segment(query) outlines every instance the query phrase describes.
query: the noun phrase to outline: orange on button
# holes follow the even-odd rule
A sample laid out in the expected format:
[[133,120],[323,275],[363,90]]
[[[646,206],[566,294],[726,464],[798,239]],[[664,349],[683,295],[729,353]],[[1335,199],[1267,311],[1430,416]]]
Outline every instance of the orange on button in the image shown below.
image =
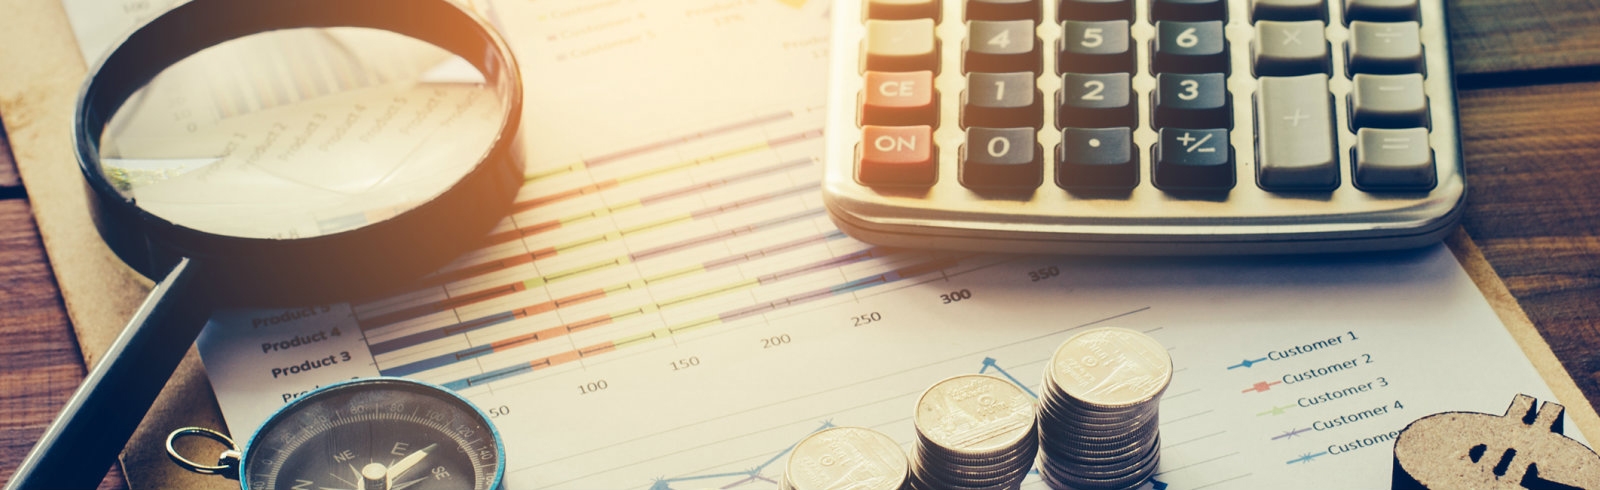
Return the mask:
[[865,186],[928,186],[933,184],[937,178],[936,153],[932,143],[932,126],[911,126],[899,127],[870,125],[864,127],[859,152],[860,158],[857,168],[857,180]]

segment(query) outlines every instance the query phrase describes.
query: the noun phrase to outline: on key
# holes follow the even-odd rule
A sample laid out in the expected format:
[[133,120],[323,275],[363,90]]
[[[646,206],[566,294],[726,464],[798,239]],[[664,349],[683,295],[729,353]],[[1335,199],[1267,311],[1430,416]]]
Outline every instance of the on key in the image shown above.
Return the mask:
[[1139,160],[1132,144],[1131,128],[1063,128],[1062,141],[1057,156],[1056,182],[1059,187],[1068,190],[1101,191],[1128,190],[1136,186],[1139,180]]
[[1137,124],[1137,104],[1132,96],[1131,77],[1128,73],[1090,74],[1067,73],[1062,76],[1063,86],[1058,96],[1057,126],[1064,127],[1098,128],[1103,127],[1131,127]]
[[969,75],[967,89],[963,94],[962,123],[963,127],[1041,127],[1043,107],[1037,94],[1034,75],[1030,72],[1009,73],[973,73]]
[[1040,42],[1035,35],[1034,23],[1026,20],[998,21],[975,20],[968,24],[969,33],[964,45],[965,59],[962,67],[968,72],[990,72],[1039,71],[1041,63]]
[[930,186],[937,180],[937,156],[932,139],[932,128],[928,126],[897,127],[865,126],[863,130],[856,176],[860,184],[873,187],[882,186]]
[[971,20],[1027,20],[1036,22],[1040,18],[1041,6],[1040,0],[966,0],[966,19]]
[[1058,72],[1092,73],[1134,72],[1136,55],[1131,45],[1129,20],[1111,20],[1107,21],[1063,21],[1063,33],[1059,46]]
[[1120,20],[1134,20],[1134,7],[1133,0],[1059,0],[1058,21],[1074,20],[1089,21]]
[[1198,21],[1216,20],[1224,22],[1227,18],[1227,2],[1223,0],[1152,0],[1151,13],[1153,20]]
[[865,83],[860,124],[865,125],[891,126],[938,125],[938,105],[931,71],[905,72],[886,72],[868,71],[864,79]]
[[960,181],[964,187],[980,190],[1005,190],[1018,191],[1036,189],[1042,182],[1042,160],[1035,141],[1036,131],[1031,128],[970,128],[967,133],[967,141],[961,151]]
[[1169,192],[1179,193],[1200,192],[1221,192],[1231,190],[1236,183],[1236,172],[1232,148],[1228,141],[1228,129],[1200,129],[1160,128],[1159,139],[1154,150],[1155,156],[1152,179],[1156,187]]
[[1199,74],[1183,74],[1163,73],[1157,75],[1158,88],[1152,95],[1155,109],[1154,122],[1155,127],[1179,127],[1232,128],[1230,96],[1226,88],[1226,79],[1221,73]]
[[1227,57],[1227,46],[1221,21],[1190,22],[1168,21],[1157,21],[1157,36],[1154,42],[1153,69],[1159,73],[1228,73],[1230,68]]

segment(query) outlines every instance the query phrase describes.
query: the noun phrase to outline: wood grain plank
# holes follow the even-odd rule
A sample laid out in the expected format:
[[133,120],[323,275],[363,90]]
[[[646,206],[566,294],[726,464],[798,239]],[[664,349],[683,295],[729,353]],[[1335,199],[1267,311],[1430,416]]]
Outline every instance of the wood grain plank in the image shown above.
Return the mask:
[[[84,366],[29,209],[28,201],[23,199],[0,199],[0,312],[0,340],[0,387],[0,442],[0,481],[7,481],[84,376]],[[100,488],[124,488],[122,474],[113,467]]]
[[1600,300],[1600,199],[1600,114],[1584,101],[1600,100],[1600,83],[1590,82],[1529,87],[1464,91],[1459,95],[1469,188],[1465,227],[1592,404],[1600,401]]
[[1600,0],[1444,0],[1449,9],[1452,47],[1457,75],[1472,75],[1537,70],[1566,70],[1600,67]]

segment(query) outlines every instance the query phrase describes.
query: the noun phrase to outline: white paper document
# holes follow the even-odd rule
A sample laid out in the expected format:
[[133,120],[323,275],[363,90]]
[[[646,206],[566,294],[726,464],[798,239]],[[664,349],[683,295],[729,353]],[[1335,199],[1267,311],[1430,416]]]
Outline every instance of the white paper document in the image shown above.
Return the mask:
[[[218,313],[200,338],[200,351],[232,434],[243,442],[272,411],[314,387],[357,376],[405,376],[451,387],[491,413],[507,447],[507,489],[776,489],[790,447],[813,430],[864,425],[911,447],[913,405],[921,391],[945,377],[974,373],[996,374],[1036,394],[1045,362],[1064,339],[1093,325],[1145,331],[1170,349],[1176,372],[1160,406],[1162,456],[1152,489],[1389,488],[1394,436],[1412,420],[1440,411],[1502,412],[1518,392],[1550,400],[1551,392],[1445,247],[1385,255],[1305,258],[1109,258],[1009,257],[875,247],[846,237],[829,222],[819,195],[829,6],[822,0],[544,1],[495,2],[488,11],[518,53],[527,88],[523,130],[528,175],[514,211],[477,250],[396,297],[364,303]],[[1035,475],[1023,488],[1045,488]]]

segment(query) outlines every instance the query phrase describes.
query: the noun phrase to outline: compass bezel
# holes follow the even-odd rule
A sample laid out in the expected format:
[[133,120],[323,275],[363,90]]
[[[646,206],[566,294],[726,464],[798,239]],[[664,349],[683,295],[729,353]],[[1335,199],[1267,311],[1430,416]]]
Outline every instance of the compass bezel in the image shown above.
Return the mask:
[[506,463],[504,441],[498,429],[487,414],[474,403],[452,390],[430,383],[401,377],[381,376],[346,380],[322,386],[296,398],[275,411],[256,428],[240,451],[238,476],[241,490],[251,490],[251,473],[250,468],[254,451],[260,447],[267,428],[274,427],[284,419],[320,402],[324,398],[351,390],[381,389],[387,387],[393,387],[422,396],[431,396],[460,407],[466,415],[474,417],[489,431],[494,447],[494,471],[487,487],[492,490],[502,490]]

